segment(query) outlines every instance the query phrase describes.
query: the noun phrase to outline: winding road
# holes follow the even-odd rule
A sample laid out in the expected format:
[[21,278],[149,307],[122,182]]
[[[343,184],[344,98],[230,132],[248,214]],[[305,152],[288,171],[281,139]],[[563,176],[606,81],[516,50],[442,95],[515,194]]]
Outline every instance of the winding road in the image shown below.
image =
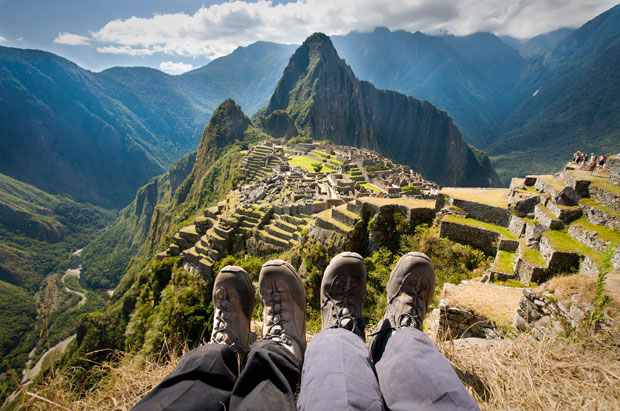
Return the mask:
[[73,309],[78,309],[82,307],[86,303],[87,299],[86,293],[69,288],[69,287],[65,281],[69,278],[73,277],[77,278],[79,283],[82,267],[81,265],[76,268],[66,270],[64,274],[61,279],[66,292],[80,297],[80,301]]

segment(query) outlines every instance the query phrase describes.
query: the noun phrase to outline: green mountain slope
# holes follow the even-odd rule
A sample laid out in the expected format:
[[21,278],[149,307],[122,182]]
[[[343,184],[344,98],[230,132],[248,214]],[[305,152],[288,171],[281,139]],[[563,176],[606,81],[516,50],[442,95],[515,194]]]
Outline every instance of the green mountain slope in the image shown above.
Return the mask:
[[378,90],[372,84],[358,80],[349,66],[340,59],[329,38],[322,34],[314,34],[305,41],[292,57],[274,93],[266,110],[261,116],[264,125],[273,124],[273,116],[281,117],[285,114],[298,131],[318,139],[329,139],[339,144],[370,148],[378,151],[397,161],[408,165],[428,178],[447,185],[473,185],[490,186],[498,181],[487,159],[477,157],[465,143],[458,129],[447,114],[428,103],[391,91]]
[[[50,339],[57,338],[56,331],[75,324],[78,312],[65,312],[67,307],[58,314],[62,316],[58,324],[49,318],[39,323],[40,329],[35,327],[39,315],[45,315],[47,304],[54,304],[59,293],[57,285],[59,276],[51,276],[65,270],[74,251],[83,247],[94,238],[95,234],[113,219],[114,213],[88,204],[78,203],[65,196],[53,195],[0,173],[0,314],[0,390],[0,397],[4,396],[6,390],[13,383],[12,379],[5,380],[7,370],[22,368],[34,344],[43,341],[42,329]],[[89,302],[84,308],[92,310],[97,306]]]
[[152,180],[140,189],[132,203],[120,212],[119,218],[84,249],[82,256],[84,271],[83,275],[87,284],[94,288],[110,288],[116,286],[126,271],[137,273],[161,245],[170,241],[170,236],[174,229],[193,219],[198,210],[216,202],[232,189],[240,156],[240,150],[244,142],[258,139],[262,132],[253,127],[239,106],[231,100],[227,100],[217,108],[204,132],[197,152],[175,163],[168,172]]
[[0,174],[0,280],[15,284],[33,290],[39,285],[44,277],[57,267],[60,262],[67,258],[68,253],[84,246],[98,230],[110,222],[113,216],[111,212],[86,204],[78,203],[66,197],[48,194],[34,187],[4,175]]
[[579,149],[598,153],[620,151],[620,73],[620,6],[616,6],[597,17],[572,33],[550,53],[531,62],[519,86],[519,104],[504,125],[501,135],[488,149],[503,177],[531,172],[542,172],[558,168],[571,153]]
[[449,36],[434,36],[417,32],[393,31],[383,28],[367,33],[353,33],[332,38],[339,55],[348,63],[359,78],[370,82],[380,88],[393,90],[427,101],[449,113],[464,134],[466,140],[477,146],[482,146],[492,138],[510,106],[510,91],[517,81],[525,60],[514,50],[491,33],[476,33],[465,37]]
[[121,208],[129,202],[138,188],[154,176],[162,173],[169,165],[195,149],[205,123],[220,102],[231,96],[239,97],[242,104],[251,112],[266,103],[290,54],[290,46],[267,43],[256,43],[212,62],[207,66],[182,76],[171,76],[154,69],[140,68],[114,68],[98,74],[85,70],[67,60],[46,52],[0,47],[0,136],[0,172],[36,186],[48,192],[68,194],[77,200],[90,202],[109,208]]
[[100,81],[97,75],[82,69],[70,62],[54,55],[38,51],[0,48],[0,136],[0,172],[29,183],[49,192],[69,194],[79,201],[88,201],[108,207],[117,207],[127,202],[138,186],[151,176],[162,172],[166,164],[175,158],[175,153],[188,149],[191,145],[165,139],[149,128],[148,119],[140,119],[110,95],[121,92],[118,86]]

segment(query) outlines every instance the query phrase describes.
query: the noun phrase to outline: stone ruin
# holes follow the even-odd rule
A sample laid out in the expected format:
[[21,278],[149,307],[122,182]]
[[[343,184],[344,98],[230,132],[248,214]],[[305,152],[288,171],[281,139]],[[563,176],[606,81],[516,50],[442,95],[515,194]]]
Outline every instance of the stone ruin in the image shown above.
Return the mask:
[[[559,173],[552,175],[533,175],[513,179],[509,189],[442,189],[436,201],[440,236],[478,249],[495,259],[493,264],[482,278],[483,282],[507,281],[520,282],[523,288],[518,299],[513,299],[512,309],[514,314],[512,327],[521,331],[529,331],[537,338],[579,327],[592,311],[592,301],[580,301],[578,296],[573,294],[568,301],[560,301],[547,288],[547,281],[556,276],[577,273],[593,282],[601,272],[620,272],[620,161],[617,156],[610,156],[606,167],[587,172],[570,163]],[[493,321],[466,307],[457,305],[447,299],[442,301],[432,317],[436,336],[441,339],[474,337],[491,339],[497,330]],[[537,288],[529,288],[537,284],[543,284]],[[451,289],[458,291],[460,286]]]
[[[175,234],[170,246],[157,257],[181,256],[186,270],[211,277],[215,263],[226,255],[242,251],[257,255],[266,255],[286,251],[299,242],[304,231],[316,226],[336,234],[346,235],[360,219],[363,206],[379,209],[362,198],[395,199],[406,201],[434,198],[439,187],[404,166],[398,165],[369,150],[323,143],[302,143],[290,145],[274,140],[250,146],[240,163],[240,180],[236,189],[227,195],[227,199],[203,211],[192,224],[182,228]],[[295,166],[295,157],[302,157],[306,163],[321,164],[321,171],[316,171],[311,167]],[[401,187],[414,188],[411,195],[401,192]],[[427,204],[422,209],[433,212],[430,221],[435,214]],[[369,191],[367,184],[371,184],[376,191]]]

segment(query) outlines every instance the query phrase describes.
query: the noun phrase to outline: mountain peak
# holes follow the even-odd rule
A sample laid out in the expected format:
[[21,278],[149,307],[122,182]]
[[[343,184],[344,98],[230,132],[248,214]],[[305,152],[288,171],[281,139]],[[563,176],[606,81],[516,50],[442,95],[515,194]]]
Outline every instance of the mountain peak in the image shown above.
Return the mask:
[[313,58],[324,59],[339,59],[337,52],[330,38],[326,35],[322,33],[314,33],[304,41],[300,49],[307,53],[311,62]]
[[330,38],[326,35],[322,33],[314,33],[304,41],[304,42],[295,52],[291,58],[278,84],[274,93],[271,98],[267,111],[270,113],[275,111],[285,109],[296,101],[307,101],[310,97],[309,93],[313,90],[307,87],[298,87],[293,96],[293,88],[297,85],[303,83],[309,86],[312,82],[311,79],[316,78],[324,72],[337,70],[338,66],[347,67],[345,63],[340,59],[336,50]]
[[349,66],[338,55],[329,37],[321,33],[314,33],[300,46],[290,60],[264,114],[259,119],[267,131],[280,137],[299,132],[317,139],[328,139],[337,144],[369,148],[406,163],[427,177],[445,184],[487,185],[496,183],[496,177],[492,169],[480,163],[463,141],[460,133],[446,113],[437,109],[430,104],[395,92],[378,90],[370,83],[358,80]]
[[306,39],[303,44],[305,45],[316,44],[331,44],[331,39],[326,34],[319,32],[315,32]]
[[242,140],[246,129],[250,126],[250,121],[244,113],[239,105],[232,99],[227,99],[215,110],[207,127],[204,132],[202,140],[198,149],[198,162],[207,157],[207,154],[214,150],[219,150],[233,143],[237,140]]

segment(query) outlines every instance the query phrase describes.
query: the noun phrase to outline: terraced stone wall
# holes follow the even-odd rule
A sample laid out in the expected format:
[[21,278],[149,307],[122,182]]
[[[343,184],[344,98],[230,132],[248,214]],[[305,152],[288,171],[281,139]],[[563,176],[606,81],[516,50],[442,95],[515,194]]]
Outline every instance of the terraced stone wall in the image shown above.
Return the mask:
[[465,200],[452,198],[443,194],[439,194],[437,202],[437,207],[442,208],[446,205],[451,205],[459,208],[465,211],[469,217],[485,222],[505,227],[509,226],[511,214],[507,209],[469,201]]
[[470,245],[481,250],[486,254],[491,256],[495,256],[497,249],[497,243],[499,238],[499,234],[495,232],[476,227],[453,223],[446,221],[442,221],[440,225],[440,236],[443,238],[447,238],[453,241]]

